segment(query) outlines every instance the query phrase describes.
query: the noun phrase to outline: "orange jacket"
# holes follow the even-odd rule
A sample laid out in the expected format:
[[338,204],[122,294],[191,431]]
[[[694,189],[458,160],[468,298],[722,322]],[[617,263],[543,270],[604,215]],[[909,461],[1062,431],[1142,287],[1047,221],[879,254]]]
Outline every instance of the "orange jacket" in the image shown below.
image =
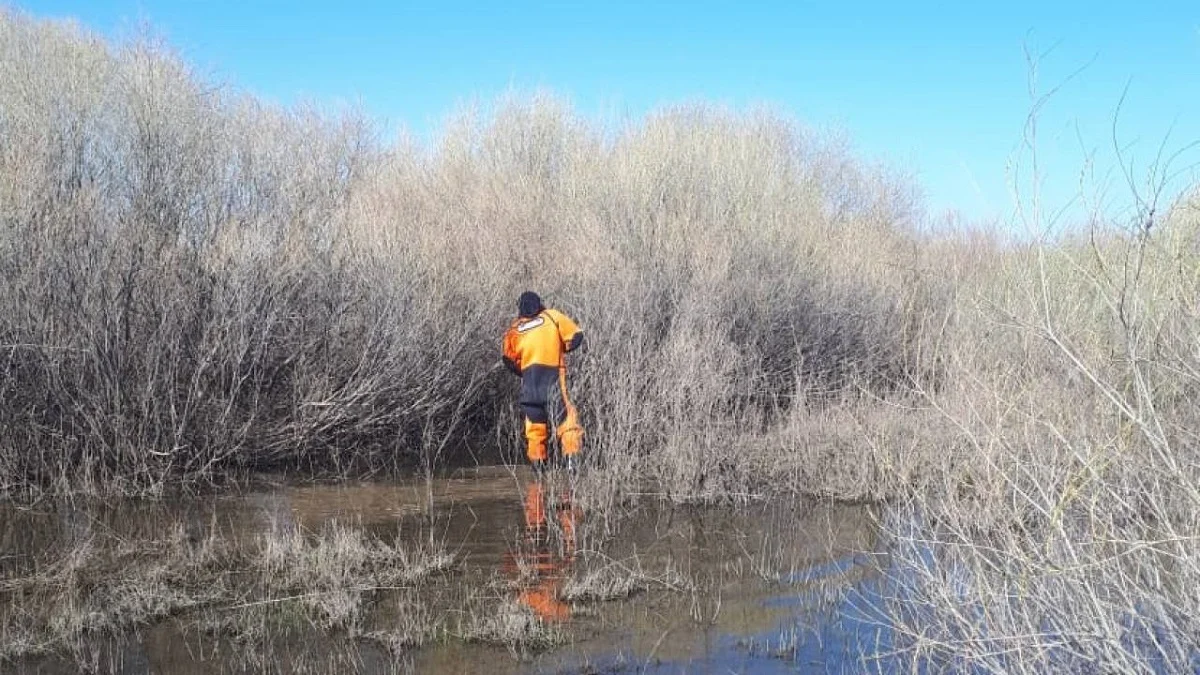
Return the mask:
[[579,348],[583,343],[583,333],[574,321],[561,312],[553,309],[543,309],[535,317],[518,317],[506,332],[503,341],[503,355],[505,363],[514,373],[521,374],[532,366],[559,368],[565,367],[564,355]]

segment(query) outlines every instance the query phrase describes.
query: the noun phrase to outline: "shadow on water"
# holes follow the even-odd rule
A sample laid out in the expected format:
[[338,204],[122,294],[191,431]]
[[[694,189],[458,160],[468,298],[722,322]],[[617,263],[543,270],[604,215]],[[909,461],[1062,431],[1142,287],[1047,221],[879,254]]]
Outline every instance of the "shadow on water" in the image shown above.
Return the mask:
[[[102,672],[144,673],[275,672],[731,672],[860,671],[860,654],[878,650],[887,640],[858,608],[870,605],[879,577],[876,535],[869,507],[783,499],[739,507],[676,507],[647,500],[629,508],[587,511],[586,493],[561,474],[538,480],[522,469],[486,468],[428,482],[267,485],[247,492],[175,501],[59,504],[26,508],[0,505],[0,583],[36,573],[39,566],[82,545],[102,541],[132,549],[182,531],[189,538],[215,537],[251,548],[267,533],[295,529],[315,534],[334,522],[417,546],[443,547],[456,555],[456,568],[414,588],[370,592],[361,623],[355,630],[326,630],[300,618],[253,645],[211,634],[186,611],[120,636],[95,636],[82,653],[52,653],[0,664],[3,669],[31,673],[78,672],[81,664]],[[403,634],[398,626],[417,622],[432,626],[424,639],[411,643],[371,637]],[[21,601],[13,594],[0,593],[0,611]]]

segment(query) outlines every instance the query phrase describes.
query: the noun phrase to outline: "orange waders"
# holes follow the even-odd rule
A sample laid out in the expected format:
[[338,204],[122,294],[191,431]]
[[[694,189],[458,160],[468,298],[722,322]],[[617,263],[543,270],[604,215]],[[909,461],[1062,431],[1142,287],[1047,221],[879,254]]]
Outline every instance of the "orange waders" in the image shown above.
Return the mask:
[[579,347],[583,340],[582,332],[570,318],[556,310],[543,308],[534,315],[521,317],[514,321],[504,336],[503,347],[504,362],[522,379],[519,403],[523,413],[528,459],[535,463],[546,461],[550,428],[554,427],[563,455],[569,458],[579,453],[582,445],[583,430],[578,421],[577,412],[567,393],[566,381],[565,354]]

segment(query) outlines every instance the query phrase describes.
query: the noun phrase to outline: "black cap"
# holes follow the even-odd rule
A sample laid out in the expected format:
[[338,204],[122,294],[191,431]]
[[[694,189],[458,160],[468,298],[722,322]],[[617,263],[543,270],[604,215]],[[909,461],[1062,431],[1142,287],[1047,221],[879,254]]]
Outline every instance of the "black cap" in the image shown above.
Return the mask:
[[541,299],[537,294],[531,291],[525,291],[520,296],[518,302],[518,308],[520,316],[525,317],[533,317],[545,309]]

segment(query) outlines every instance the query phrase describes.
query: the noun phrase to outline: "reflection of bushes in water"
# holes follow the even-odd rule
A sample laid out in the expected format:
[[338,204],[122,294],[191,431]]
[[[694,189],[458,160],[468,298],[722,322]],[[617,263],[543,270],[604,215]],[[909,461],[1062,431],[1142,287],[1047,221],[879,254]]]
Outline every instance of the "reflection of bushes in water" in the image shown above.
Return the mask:
[[[149,490],[180,480],[202,480],[231,469],[286,466],[308,471],[386,467],[494,447],[498,429],[513,428],[513,382],[494,366],[497,338],[518,291],[531,284],[579,319],[593,339],[573,381],[589,417],[590,446],[621,472],[635,455],[639,470],[683,494],[731,490],[752,479],[755,466],[732,448],[806,396],[810,403],[861,382],[880,392],[920,366],[911,357],[910,314],[927,311],[921,281],[896,271],[914,250],[899,226],[912,209],[903,185],[855,164],[842,147],[775,118],[698,108],[666,110],[617,133],[596,130],[553,101],[505,102],[489,117],[456,119],[434,150],[379,146],[368,125],[357,118],[277,109],[205,84],[161,46],[139,44],[110,47],[70,27],[34,22],[8,11],[0,19],[6,76],[0,84],[6,151],[0,158],[0,199],[0,257],[6,270],[0,328],[6,350],[0,418],[0,471],[6,484]],[[716,474],[736,477],[729,485],[711,485]]]

